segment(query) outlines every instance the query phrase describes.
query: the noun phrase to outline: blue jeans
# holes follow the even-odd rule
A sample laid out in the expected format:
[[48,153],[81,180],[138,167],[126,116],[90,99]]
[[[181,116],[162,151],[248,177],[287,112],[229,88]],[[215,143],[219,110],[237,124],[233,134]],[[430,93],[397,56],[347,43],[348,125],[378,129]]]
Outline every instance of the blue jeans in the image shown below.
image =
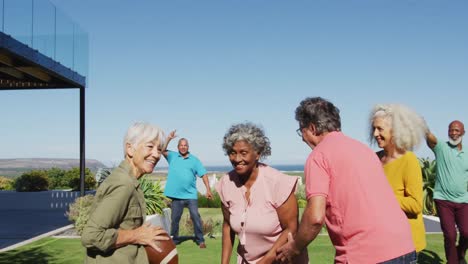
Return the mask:
[[393,259],[386,261],[380,263],[382,264],[416,264],[417,262],[417,255],[415,251],[409,253]]
[[191,219],[193,223],[195,234],[195,241],[197,244],[204,243],[204,239],[203,235],[202,224],[200,215],[198,211],[198,199],[177,199],[173,198],[171,205],[171,234],[173,241],[177,244],[181,242],[179,238],[179,224],[184,208],[188,207]]

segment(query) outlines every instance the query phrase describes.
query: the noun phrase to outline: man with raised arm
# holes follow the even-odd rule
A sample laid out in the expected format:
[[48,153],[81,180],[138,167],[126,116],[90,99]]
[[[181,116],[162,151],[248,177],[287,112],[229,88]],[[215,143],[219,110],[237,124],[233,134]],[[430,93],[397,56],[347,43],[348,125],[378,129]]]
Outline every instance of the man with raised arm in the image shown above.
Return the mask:
[[[435,154],[436,164],[436,177],[434,193],[434,199],[439,217],[441,226],[444,236],[444,244],[447,263],[451,264],[466,263],[465,256],[468,245],[468,194],[467,190],[468,168],[468,153],[465,152],[462,144],[462,140],[465,133],[464,125],[461,121],[455,120],[450,123],[448,129],[448,134],[449,140],[446,142],[438,140],[429,130],[426,135],[427,144]],[[460,234],[458,246],[456,246],[457,231],[456,225]]]
[[166,159],[169,165],[168,174],[164,194],[172,200],[171,207],[171,234],[173,241],[177,244],[181,243],[179,236],[179,224],[183,211],[186,206],[189,210],[190,216],[194,226],[195,237],[195,241],[201,249],[206,248],[205,241],[203,235],[202,221],[198,209],[198,192],[196,186],[196,177],[202,178],[206,188],[206,197],[212,200],[212,195],[207,175],[206,170],[198,158],[189,152],[189,144],[187,138],[181,138],[178,142],[178,152],[167,150],[168,143],[176,137],[176,131],[172,130],[167,137],[166,143],[163,149],[163,155]]

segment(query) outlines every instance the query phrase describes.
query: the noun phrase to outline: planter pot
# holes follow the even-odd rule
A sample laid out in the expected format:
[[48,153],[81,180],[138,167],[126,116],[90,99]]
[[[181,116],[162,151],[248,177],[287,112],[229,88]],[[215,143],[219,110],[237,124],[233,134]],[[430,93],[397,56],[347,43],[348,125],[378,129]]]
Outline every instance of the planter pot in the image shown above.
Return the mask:
[[163,213],[161,216],[160,214],[148,215],[146,217],[146,221],[151,223],[151,224],[156,226],[160,226],[164,229],[170,234],[171,222],[171,209],[169,208],[165,208],[164,210],[163,208]]

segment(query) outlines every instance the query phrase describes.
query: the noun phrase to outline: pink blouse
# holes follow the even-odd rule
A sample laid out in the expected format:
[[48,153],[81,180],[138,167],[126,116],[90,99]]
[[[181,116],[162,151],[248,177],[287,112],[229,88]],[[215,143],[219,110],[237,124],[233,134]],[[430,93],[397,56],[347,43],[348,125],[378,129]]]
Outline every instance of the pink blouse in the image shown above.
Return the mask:
[[259,165],[259,171],[257,179],[253,184],[250,190],[250,204],[245,197],[246,189],[240,182],[239,178],[236,173],[232,171],[222,177],[215,187],[220,196],[221,200],[224,205],[230,211],[230,226],[235,231],[239,238],[239,244],[237,249],[238,257],[238,263],[255,263],[261,259],[271,248],[274,243],[280,236],[282,230],[276,209],[281,206],[295,189],[298,178],[293,176],[286,175],[266,165]]

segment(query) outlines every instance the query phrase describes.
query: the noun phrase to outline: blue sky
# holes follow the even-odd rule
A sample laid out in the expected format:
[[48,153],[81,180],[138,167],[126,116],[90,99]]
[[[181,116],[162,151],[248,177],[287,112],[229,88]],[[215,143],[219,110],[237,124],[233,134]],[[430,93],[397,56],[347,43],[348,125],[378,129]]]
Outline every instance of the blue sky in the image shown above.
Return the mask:
[[[466,14],[468,2],[460,0],[450,1],[277,1],[243,1],[209,0],[204,1],[52,0],[55,5],[89,33],[89,68],[86,109],[86,157],[99,160],[108,164],[117,164],[122,158],[122,138],[128,126],[135,121],[148,121],[158,125],[166,131],[177,129],[179,135],[189,139],[191,150],[207,165],[229,165],[221,149],[222,137],[231,124],[248,120],[263,126],[272,143],[272,155],[266,162],[272,164],[302,164],[310,151],[295,133],[298,124],[294,119],[294,110],[302,99],[309,96],[319,96],[329,99],[341,109],[343,132],[367,144],[368,114],[373,105],[379,103],[400,103],[408,105],[424,116],[436,136],[445,141],[448,122],[456,118],[468,123],[468,18]],[[79,119],[78,90],[42,90],[38,91],[1,91],[0,108],[2,114],[0,158],[42,157],[59,158],[79,158]],[[420,157],[434,157],[429,149],[424,144],[415,151]],[[175,150],[176,141],[169,146]]]

